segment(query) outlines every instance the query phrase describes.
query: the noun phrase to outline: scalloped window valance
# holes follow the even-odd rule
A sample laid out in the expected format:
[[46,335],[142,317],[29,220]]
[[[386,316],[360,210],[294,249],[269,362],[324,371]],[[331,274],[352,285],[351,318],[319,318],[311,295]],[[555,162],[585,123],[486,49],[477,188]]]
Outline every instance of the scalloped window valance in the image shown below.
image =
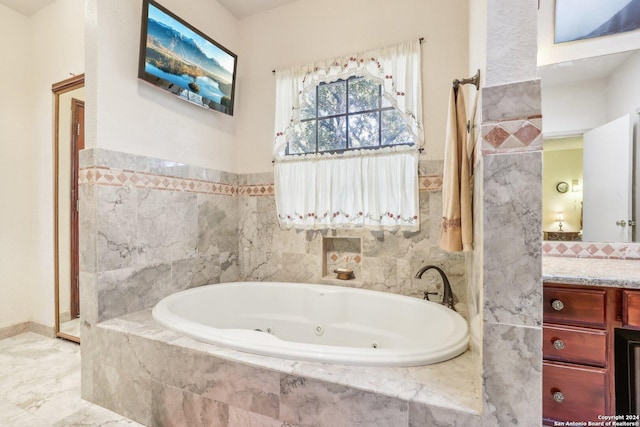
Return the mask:
[[[375,228],[397,227],[416,230],[419,225],[418,182],[417,168],[418,150],[423,144],[420,44],[417,40],[384,48],[336,58],[276,72],[276,108],[274,150],[276,203],[280,224],[286,227],[307,228],[330,228],[353,226]],[[404,140],[395,146],[339,152],[288,155],[287,145],[301,133],[296,131],[304,119],[305,101],[309,92],[322,84],[346,80],[361,77],[381,87],[385,105],[394,107],[395,114],[407,124],[402,133]],[[360,126],[363,120],[353,120],[353,126]],[[407,134],[412,141],[406,143]]]

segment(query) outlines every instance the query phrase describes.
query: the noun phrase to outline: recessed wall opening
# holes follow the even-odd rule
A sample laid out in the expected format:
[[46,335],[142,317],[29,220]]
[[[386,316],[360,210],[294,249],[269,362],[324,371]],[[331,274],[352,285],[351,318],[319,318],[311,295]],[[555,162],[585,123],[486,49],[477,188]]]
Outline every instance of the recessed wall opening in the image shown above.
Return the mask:
[[349,269],[353,271],[352,280],[359,280],[361,271],[362,251],[362,245],[361,238],[341,237],[323,237],[323,248],[322,252],[323,256],[322,274],[324,278],[331,279],[336,278],[335,269]]

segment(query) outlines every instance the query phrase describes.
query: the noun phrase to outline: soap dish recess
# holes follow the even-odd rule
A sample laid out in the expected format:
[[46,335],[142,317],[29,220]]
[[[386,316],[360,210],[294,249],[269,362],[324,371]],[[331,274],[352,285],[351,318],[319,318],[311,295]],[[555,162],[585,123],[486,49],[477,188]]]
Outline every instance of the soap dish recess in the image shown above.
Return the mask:
[[351,269],[341,268],[337,268],[333,270],[335,271],[333,272],[337,274],[337,279],[344,280],[351,280],[353,277],[353,270]]

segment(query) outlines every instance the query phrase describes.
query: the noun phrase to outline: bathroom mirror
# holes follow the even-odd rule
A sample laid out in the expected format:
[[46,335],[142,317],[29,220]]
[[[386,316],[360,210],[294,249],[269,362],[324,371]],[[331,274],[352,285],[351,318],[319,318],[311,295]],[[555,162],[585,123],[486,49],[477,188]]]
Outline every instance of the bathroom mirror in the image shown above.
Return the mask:
[[84,75],[79,75],[52,85],[54,99],[54,245],[56,335],[80,343],[79,251],[78,246],[78,151],[84,148]]
[[[537,68],[542,81],[543,151],[543,228],[545,240],[616,242],[640,242],[640,232],[636,233],[636,202],[640,200],[635,193],[638,189],[638,167],[636,144],[640,141],[638,124],[640,108],[640,50],[619,53],[548,65]],[[567,183],[561,185],[563,192],[557,190],[559,183]]]

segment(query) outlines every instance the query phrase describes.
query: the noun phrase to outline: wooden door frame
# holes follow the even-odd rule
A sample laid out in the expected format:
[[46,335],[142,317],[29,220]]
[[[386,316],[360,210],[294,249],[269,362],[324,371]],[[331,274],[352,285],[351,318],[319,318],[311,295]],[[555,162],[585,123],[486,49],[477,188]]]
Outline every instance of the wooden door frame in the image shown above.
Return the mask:
[[54,225],[54,286],[55,320],[55,326],[56,336],[80,343],[80,338],[76,337],[60,332],[60,317],[59,308],[60,304],[59,293],[60,276],[59,261],[59,235],[60,231],[58,226],[59,218],[59,161],[60,157],[59,146],[59,121],[60,117],[59,102],[60,95],[70,91],[75,90],[84,86],[84,73],[59,82],[52,85],[52,90],[54,97],[54,133],[53,144],[54,164],[53,191],[54,213],[53,217]]

